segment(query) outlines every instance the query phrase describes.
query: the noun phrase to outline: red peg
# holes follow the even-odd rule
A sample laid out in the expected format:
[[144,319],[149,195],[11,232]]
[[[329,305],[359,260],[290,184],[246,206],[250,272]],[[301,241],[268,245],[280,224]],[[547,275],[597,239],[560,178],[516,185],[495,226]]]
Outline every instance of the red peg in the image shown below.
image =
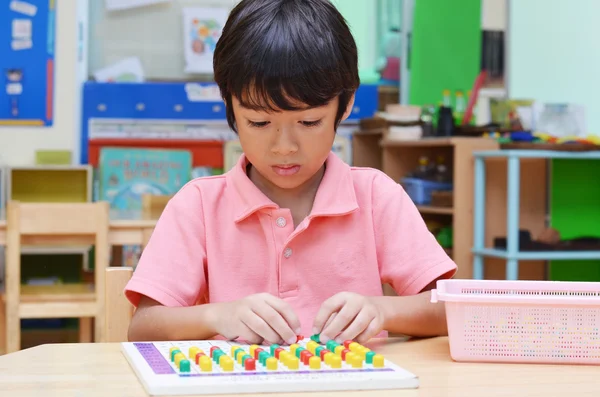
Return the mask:
[[258,360],[259,354],[264,350],[261,348],[257,348],[256,350],[255,348],[255,352],[254,356],[255,355],[254,359],[257,360]]
[[355,341],[349,340],[347,340],[343,342],[344,347],[347,349],[349,349],[349,345]]
[[195,357],[195,362],[198,366],[199,362],[200,357],[205,356],[205,354],[203,353],[197,353]]
[[342,355],[342,360],[346,361],[346,355],[351,352],[350,351],[349,349],[344,349],[342,352],[341,357]]
[[249,358],[245,360],[244,365],[246,371],[252,371],[256,369],[255,359]]
[[313,357],[313,354],[309,352],[311,351],[305,350],[300,353],[300,359],[303,363],[304,365],[308,365],[310,357]]
[[282,348],[277,348],[275,351],[275,356],[279,361],[280,356],[280,353],[286,350]]
[[210,357],[212,358],[214,355],[214,351],[218,350],[222,350],[217,346],[212,346],[210,349]]
[[325,354],[329,353],[330,351],[326,349],[324,349],[320,351],[320,357],[321,361],[324,361],[325,359]]

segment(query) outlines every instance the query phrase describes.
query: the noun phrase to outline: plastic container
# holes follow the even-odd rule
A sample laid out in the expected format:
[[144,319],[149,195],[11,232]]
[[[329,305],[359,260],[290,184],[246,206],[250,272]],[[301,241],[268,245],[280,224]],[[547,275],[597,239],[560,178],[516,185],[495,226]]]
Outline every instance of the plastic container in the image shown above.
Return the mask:
[[431,203],[432,191],[451,191],[454,186],[450,183],[444,183],[415,178],[402,178],[401,184],[413,202],[417,205],[426,205]]
[[584,282],[524,281],[458,280],[438,280],[437,289],[432,291],[431,302],[443,301],[446,308],[451,357],[456,361],[471,362],[500,362],[554,364],[600,364],[600,283]]

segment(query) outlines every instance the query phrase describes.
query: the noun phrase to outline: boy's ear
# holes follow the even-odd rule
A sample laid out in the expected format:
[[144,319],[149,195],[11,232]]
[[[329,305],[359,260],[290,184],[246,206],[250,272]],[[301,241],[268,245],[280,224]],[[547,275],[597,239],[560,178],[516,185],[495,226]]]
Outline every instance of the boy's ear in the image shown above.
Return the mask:
[[345,111],[340,122],[345,121],[350,115],[351,114],[354,107],[355,99],[355,94],[353,94],[349,101]]

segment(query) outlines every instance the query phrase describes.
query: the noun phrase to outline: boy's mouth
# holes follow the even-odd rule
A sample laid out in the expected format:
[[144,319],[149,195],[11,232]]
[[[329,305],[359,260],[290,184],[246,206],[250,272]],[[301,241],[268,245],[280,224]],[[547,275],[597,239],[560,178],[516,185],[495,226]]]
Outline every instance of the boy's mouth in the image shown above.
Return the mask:
[[300,166],[299,165],[291,164],[284,164],[282,165],[277,165],[272,167],[275,173],[281,176],[290,176],[295,174],[300,170]]

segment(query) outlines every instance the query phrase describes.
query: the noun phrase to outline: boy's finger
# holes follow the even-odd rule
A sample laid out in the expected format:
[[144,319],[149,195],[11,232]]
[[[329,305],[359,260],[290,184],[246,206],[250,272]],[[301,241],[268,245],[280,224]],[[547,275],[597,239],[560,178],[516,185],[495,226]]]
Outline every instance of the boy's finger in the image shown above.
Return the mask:
[[314,320],[313,327],[313,334],[321,334],[321,341],[326,342],[323,338],[323,331],[328,323],[329,325],[333,320],[332,316],[344,306],[345,301],[342,297],[338,295],[334,295],[325,301],[321,306]]
[[336,339],[339,343],[341,338],[337,337],[346,327],[352,323],[360,311],[360,306],[357,306],[350,303],[346,303],[327,327],[322,330],[321,335],[321,341],[327,341],[331,339]]
[[279,337],[280,340],[271,343],[280,343],[285,342],[289,344],[295,343],[297,334],[290,326],[284,316],[277,310],[267,302],[262,302],[264,303],[254,308],[255,313],[262,318]]
[[289,304],[281,299],[275,297],[271,297],[271,299],[267,299],[267,303],[275,310],[280,314],[287,323],[295,336],[299,335],[301,332],[301,326],[300,321],[296,314],[293,310]]
[[363,332],[356,336],[356,341],[361,344],[368,342],[371,338],[375,337],[381,330],[379,326],[379,324],[376,318],[373,318],[367,327]]
[[280,340],[279,336],[260,316],[250,310],[248,313],[241,318],[241,321],[252,331],[266,341],[272,343],[276,343]]
[[367,328],[371,322],[372,318],[365,310],[361,310],[351,323],[339,334],[339,339],[343,341],[348,340],[353,340]]

